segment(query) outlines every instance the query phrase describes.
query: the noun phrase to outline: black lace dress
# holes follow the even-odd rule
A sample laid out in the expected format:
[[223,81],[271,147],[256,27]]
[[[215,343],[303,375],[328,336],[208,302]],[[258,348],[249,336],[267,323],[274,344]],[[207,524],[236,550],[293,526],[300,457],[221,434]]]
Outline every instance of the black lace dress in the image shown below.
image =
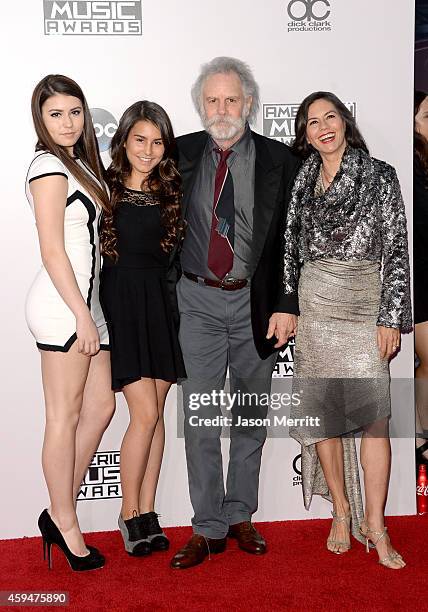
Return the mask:
[[112,374],[112,389],[117,390],[144,377],[159,379],[174,382],[186,376],[184,364],[179,343],[176,323],[166,278],[168,263],[168,254],[162,249],[160,244],[164,231],[161,223],[159,201],[155,195],[126,188],[114,214],[114,224],[117,235],[117,250],[119,257],[117,262],[105,257],[100,282],[100,298],[110,335]]

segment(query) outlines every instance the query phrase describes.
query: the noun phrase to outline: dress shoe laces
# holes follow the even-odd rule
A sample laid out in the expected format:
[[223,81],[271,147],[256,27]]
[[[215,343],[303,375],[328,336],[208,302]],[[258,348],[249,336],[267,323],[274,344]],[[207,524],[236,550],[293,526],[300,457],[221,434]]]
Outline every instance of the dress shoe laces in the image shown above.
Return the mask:
[[245,540],[249,540],[256,531],[254,527],[251,522],[244,522],[240,527],[239,531],[242,539]]
[[158,519],[161,515],[154,512],[150,512],[140,516],[144,517],[143,518],[143,523],[146,531],[150,534],[155,534],[163,532],[160,527]]
[[199,538],[203,538],[205,542],[208,552],[208,558],[210,561],[211,557],[211,553],[208,539],[204,536],[199,534],[194,534],[191,539],[188,543],[185,548],[191,548],[194,542],[198,548],[202,548],[202,540]]
[[143,539],[147,536],[146,535],[144,527],[141,524],[137,513],[134,509],[133,514],[131,519],[124,520],[124,522],[128,531],[128,537],[131,542]]
[[249,532],[254,532],[255,530],[255,529],[251,522],[246,522],[242,524],[241,529],[242,531]]

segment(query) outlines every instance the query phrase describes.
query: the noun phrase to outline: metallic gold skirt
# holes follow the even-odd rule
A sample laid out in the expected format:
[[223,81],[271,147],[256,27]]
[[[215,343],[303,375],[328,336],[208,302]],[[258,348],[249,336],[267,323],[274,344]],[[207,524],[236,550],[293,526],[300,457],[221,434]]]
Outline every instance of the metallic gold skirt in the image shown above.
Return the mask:
[[357,529],[363,515],[359,475],[354,433],[369,424],[390,416],[389,362],[380,358],[377,345],[377,321],[381,292],[380,265],[376,262],[326,259],[303,264],[299,283],[300,316],[295,349],[293,393],[299,393],[300,403],[292,407],[290,416],[305,424],[290,428],[290,435],[302,444],[302,477],[305,508],[309,508],[313,493],[332,500],[317,455],[315,442],[341,436],[344,450],[345,485],[353,517],[353,534],[358,537]]

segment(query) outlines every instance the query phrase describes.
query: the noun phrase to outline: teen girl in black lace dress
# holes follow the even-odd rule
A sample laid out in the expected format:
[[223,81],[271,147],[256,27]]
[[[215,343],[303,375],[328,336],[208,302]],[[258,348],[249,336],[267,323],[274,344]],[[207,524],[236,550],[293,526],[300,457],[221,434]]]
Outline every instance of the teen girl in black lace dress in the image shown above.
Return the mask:
[[177,243],[181,232],[180,207],[180,178],[173,159],[174,137],[170,121],[165,111],[153,102],[144,101],[135,103],[125,111],[112,142],[111,151],[112,162],[108,170],[108,180],[111,193],[111,211],[104,215],[101,237],[104,260],[101,278],[100,296],[110,335],[113,390],[123,390],[129,408],[130,422],[121,446],[121,477],[123,498],[119,524],[127,552],[139,556],[148,554],[153,550],[167,550],[168,542],[159,525],[154,508],[155,495],[163,453],[165,435],[163,413],[166,396],[172,383],[186,375],[177,335],[175,306],[168,289],[167,276],[169,257]]

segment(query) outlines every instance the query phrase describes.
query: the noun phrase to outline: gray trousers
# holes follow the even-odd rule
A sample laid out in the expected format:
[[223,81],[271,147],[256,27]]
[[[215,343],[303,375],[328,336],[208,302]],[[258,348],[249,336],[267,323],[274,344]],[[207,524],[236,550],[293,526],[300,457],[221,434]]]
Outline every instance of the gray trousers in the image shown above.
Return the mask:
[[[180,340],[188,377],[182,384],[185,423],[184,430],[190,496],[195,515],[192,519],[194,532],[212,538],[222,538],[227,534],[229,525],[248,520],[257,509],[259,474],[262,450],[266,435],[266,427],[256,422],[255,426],[239,425],[239,418],[263,419],[267,415],[272,373],[276,359],[276,353],[265,360],[260,359],[254,344],[251,323],[249,287],[234,291],[228,291],[203,285],[182,277],[177,286],[178,303],[180,312]],[[229,365],[230,395],[236,394],[239,398],[231,410],[223,409],[223,415],[233,420],[233,425],[230,429],[230,447],[226,486],[225,490],[220,439],[222,425],[194,425],[200,419],[211,419],[222,416],[222,408],[216,398],[195,408],[195,402],[201,395],[223,390]]]

